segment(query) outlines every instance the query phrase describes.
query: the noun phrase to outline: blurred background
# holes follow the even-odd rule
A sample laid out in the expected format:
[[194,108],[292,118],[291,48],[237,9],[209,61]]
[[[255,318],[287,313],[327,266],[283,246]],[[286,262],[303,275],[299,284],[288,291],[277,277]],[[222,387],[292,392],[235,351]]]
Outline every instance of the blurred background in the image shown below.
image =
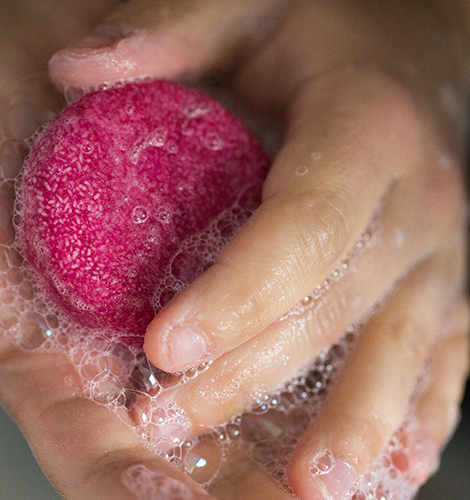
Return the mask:
[[[4,411],[0,407],[0,500],[60,500],[60,498],[42,473],[19,430]],[[462,421],[454,437],[448,446],[444,454],[441,467],[437,474],[422,488],[417,500],[470,500],[470,385],[468,383],[466,397],[464,403]]]

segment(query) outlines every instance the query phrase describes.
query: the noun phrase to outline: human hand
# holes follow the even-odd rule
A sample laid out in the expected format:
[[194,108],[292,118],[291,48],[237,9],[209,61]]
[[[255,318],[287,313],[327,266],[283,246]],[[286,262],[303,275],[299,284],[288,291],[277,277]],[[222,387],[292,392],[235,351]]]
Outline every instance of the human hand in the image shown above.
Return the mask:
[[[457,168],[444,174],[439,165],[440,147],[435,146],[424,154],[423,146],[445,135],[435,124],[434,117],[423,116],[409,88],[389,79],[380,63],[378,72],[344,71],[340,60],[333,63],[340,71],[322,68],[331,45],[322,39],[324,57],[312,62],[312,54],[296,65],[311,45],[309,38],[296,45],[289,33],[312,16],[313,5],[296,3],[283,22],[280,34],[256,54],[260,59],[245,63],[238,77],[240,96],[284,117],[289,109],[288,137],[276,161],[265,191],[268,202],[248,227],[223,254],[220,261],[229,265],[216,266],[161,314],[154,326],[157,332],[169,330],[160,322],[177,322],[185,298],[194,296],[193,308],[204,321],[203,333],[211,332],[211,324],[216,325],[214,339],[219,341],[218,330],[225,335],[210,354],[214,356],[240,343],[270,324],[256,340],[217,360],[206,377],[200,375],[193,386],[186,384],[181,392],[187,399],[181,399],[196,425],[212,425],[243,409],[254,383],[277,386],[337,338],[387,292],[403,274],[426,256],[437,254],[450,235],[461,234],[462,196]],[[158,69],[153,73],[136,64],[137,74],[127,74],[116,55],[112,55],[119,78],[148,74],[156,77],[203,74],[220,55],[219,48],[232,49],[238,44],[218,43],[221,33],[240,34],[239,29],[223,30],[217,7],[209,17],[203,7],[201,17],[188,16],[196,26],[204,19],[217,21],[219,29],[210,30],[202,23],[201,39],[209,32],[215,37],[203,51],[192,37],[187,45],[172,44],[169,28],[169,50],[162,50],[163,43],[158,45],[164,60],[152,59]],[[355,272],[346,273],[339,284],[332,284],[320,301],[314,301],[299,315],[270,323],[319,284],[348,256],[378,208],[378,203],[390,191],[373,228],[374,241],[353,259]],[[214,400],[211,411],[191,411],[206,403],[197,389],[209,384],[216,371],[222,374],[214,393],[232,380],[243,379],[243,390]],[[398,405],[388,425],[379,432],[369,449],[381,448],[403,416],[403,405]],[[342,222],[330,204],[349,196],[348,189],[356,196],[346,200],[345,206],[353,206],[346,218],[348,234],[341,249]],[[307,211],[306,223],[323,229],[324,240],[306,230],[308,245],[302,245],[303,252],[296,252],[296,236],[302,237],[303,216],[294,216]],[[81,53],[81,70],[74,75],[90,76],[86,63],[102,65],[107,51],[98,51],[94,60]],[[304,73],[284,74],[269,52],[285,54],[287,62]],[[304,275],[290,287],[283,266],[287,269],[307,269]],[[457,279],[450,284],[446,275],[442,279],[456,294],[460,293],[459,259],[455,259]],[[370,177],[370,199],[360,199],[361,180]],[[347,310],[338,310],[338,304],[358,295],[362,300]],[[151,342],[147,353],[155,363],[165,368],[165,359],[152,351]],[[416,359],[408,374],[411,382],[422,364]],[[300,189],[307,200],[307,208],[296,202]],[[347,458],[356,465],[358,450],[351,449]],[[390,248],[396,249],[392,259],[385,263],[383,257]],[[250,276],[249,291],[244,283],[238,284],[239,276]],[[243,315],[238,313],[244,300],[252,304]],[[271,345],[279,349],[271,359],[265,359]],[[239,2],[241,20],[247,11],[248,5]],[[305,455],[315,456],[315,447],[304,447]],[[283,77],[275,90],[271,83],[280,73]],[[182,56],[190,54],[189,45],[202,60],[190,55],[185,62]],[[202,306],[210,299],[214,308],[207,312]],[[256,235],[265,236],[262,248],[255,241]],[[243,331],[245,336],[236,339],[230,332]],[[359,421],[355,430],[360,435],[365,424]],[[95,72],[99,81],[114,79]],[[294,176],[295,171],[302,173],[308,161],[308,174]],[[270,3],[261,3],[255,8],[270,9]],[[305,81],[299,90],[291,91],[299,81]],[[316,109],[315,124],[311,119],[309,111]],[[457,241],[458,253],[463,253],[462,243]],[[184,322],[190,317],[191,310],[184,312]],[[316,213],[308,206],[309,202],[319,209]],[[335,55],[340,59],[346,56],[346,51]],[[315,72],[312,68],[313,63],[321,65]],[[322,135],[326,128],[330,133],[327,138]],[[86,86],[86,81],[71,80]],[[351,34],[346,31],[345,45]],[[338,197],[337,185],[343,186]],[[126,22],[133,20],[126,12]],[[423,222],[418,225],[413,214]],[[426,270],[432,276],[438,271]],[[379,269],[381,280],[375,279]],[[395,133],[395,142],[388,139]],[[366,30],[364,38],[372,35]]]
[[[366,342],[362,334],[352,361],[339,381],[325,415],[305,435],[291,462],[290,477],[294,491],[305,498],[314,486],[306,466],[320,450],[317,435],[321,427],[328,449],[361,472],[370,464],[402,420],[417,376],[441,332],[444,318],[454,315],[453,304],[464,299],[465,207],[461,174],[463,127],[461,111],[467,86],[457,45],[467,36],[468,19],[462,16],[456,24],[455,12],[442,2],[433,6],[364,2],[264,2],[204,2],[172,4],[165,2],[131,2],[112,12],[97,35],[56,54],[51,62],[51,76],[60,88],[94,85],[139,77],[180,78],[195,82],[214,70],[240,101],[260,115],[280,121],[284,138],[265,185],[263,203],[247,225],[223,251],[215,265],[160,312],[147,330],[145,349],[150,361],[166,371],[178,371],[215,358],[210,371],[171,395],[186,409],[193,423],[202,427],[221,423],[246,405],[247,391],[257,384],[273,387],[294,374],[318,352],[338,339],[348,326],[365,317],[404,276],[419,276],[420,286],[404,284],[410,299],[405,310],[394,297],[366,329],[377,328],[376,343]],[[405,384],[396,381],[388,368],[380,385],[373,375],[368,384],[360,368],[373,364],[389,341],[401,351],[389,348],[387,358],[404,374]],[[440,447],[451,424],[428,436]],[[460,388],[466,362],[460,361],[459,376],[447,386]],[[384,388],[390,384],[391,404],[378,404]],[[329,279],[328,290],[316,301],[312,292]],[[305,297],[312,303],[278,320]],[[357,251],[362,235],[370,233],[374,242]],[[418,304],[421,296],[437,316],[432,316]],[[435,287],[447,292],[428,297],[425,290]],[[357,392],[351,390],[350,381],[364,379]],[[334,273],[344,274],[339,283],[331,283]],[[451,331],[465,331],[466,319]],[[357,411],[357,407],[377,409],[371,413]],[[439,8],[448,16],[442,26]],[[208,390],[217,395],[208,405]],[[223,392],[223,388],[236,386],[240,390]],[[347,429],[348,441],[344,441],[341,429]]]

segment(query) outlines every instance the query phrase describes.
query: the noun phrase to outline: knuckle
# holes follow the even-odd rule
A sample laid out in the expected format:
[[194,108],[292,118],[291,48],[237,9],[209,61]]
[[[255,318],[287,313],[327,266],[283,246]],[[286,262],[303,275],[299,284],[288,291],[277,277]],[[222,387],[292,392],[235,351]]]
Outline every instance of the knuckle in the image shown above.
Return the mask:
[[299,248],[303,255],[311,262],[313,258],[320,266],[325,267],[332,265],[344,252],[350,237],[351,215],[350,201],[344,191],[310,191],[302,193],[295,201],[293,220],[295,221],[295,229],[300,243]]
[[319,299],[312,309],[302,316],[303,321],[307,320],[307,328],[313,328],[309,339],[316,346],[320,337],[325,343],[331,343],[336,341],[339,333],[343,330],[344,326],[346,312],[350,305],[347,296],[341,287],[331,286],[326,295]]
[[409,318],[400,318],[390,323],[390,329],[393,341],[399,346],[404,354],[403,361],[405,369],[403,373],[406,377],[411,369],[413,373],[424,364],[430,353],[430,344],[431,340],[434,336],[425,331],[430,325],[421,325],[417,324]]

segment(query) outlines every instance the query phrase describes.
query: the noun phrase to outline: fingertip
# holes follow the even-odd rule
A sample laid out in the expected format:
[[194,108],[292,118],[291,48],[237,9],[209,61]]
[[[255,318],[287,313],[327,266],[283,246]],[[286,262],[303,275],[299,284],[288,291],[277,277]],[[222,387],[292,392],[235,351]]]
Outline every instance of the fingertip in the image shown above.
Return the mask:
[[126,9],[119,8],[106,20],[107,24],[96,27],[90,33],[54,54],[49,62],[49,71],[52,82],[63,92],[69,87],[83,87],[87,92],[104,84],[111,85],[120,82],[144,78],[176,79],[184,74],[187,78],[198,75],[204,71],[207,58],[206,32],[204,22],[196,30],[192,23],[192,15],[178,17],[177,12],[167,13],[164,4],[156,3],[147,10],[137,4]]
[[195,324],[191,322],[180,322],[162,331],[151,324],[147,330],[144,341],[144,350],[151,362],[160,369],[167,372],[174,372],[183,371],[197,366],[210,360],[212,352],[210,342],[207,335]]
[[414,436],[413,444],[410,448],[408,459],[409,461],[409,469],[410,483],[412,484],[423,485],[438,469],[440,461],[440,454],[438,446],[434,440],[425,436],[424,433],[420,433],[416,436]]
[[162,343],[159,336],[158,331],[153,328],[151,323],[147,329],[144,339],[143,349],[147,357],[152,364],[156,367],[164,371],[168,371],[163,368],[165,364],[165,358],[162,354]]
[[118,80],[137,78],[143,71],[139,55],[141,51],[145,36],[143,31],[128,27],[109,25],[104,25],[94,29],[90,34],[54,54],[49,62],[49,72],[52,81],[61,91],[65,91],[68,87],[83,87],[87,90],[103,83],[112,83]]
[[353,492],[358,476],[357,472],[354,467],[342,460],[334,456],[331,450],[327,449],[322,449],[314,455],[308,450],[315,449],[315,445],[310,447],[302,447],[300,452],[294,453],[288,468],[289,485],[297,496],[306,500],[314,498],[316,500],[342,500],[349,497]]

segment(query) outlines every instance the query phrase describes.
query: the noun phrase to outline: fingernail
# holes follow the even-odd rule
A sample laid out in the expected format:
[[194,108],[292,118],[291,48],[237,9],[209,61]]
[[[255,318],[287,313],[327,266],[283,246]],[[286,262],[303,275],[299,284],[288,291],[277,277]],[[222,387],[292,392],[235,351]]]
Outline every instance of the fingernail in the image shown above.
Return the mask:
[[148,500],[157,500],[166,499],[170,500],[183,499],[195,499],[196,497],[193,491],[185,484],[181,481],[162,471],[152,469],[142,464],[138,464],[130,467],[121,474],[121,481],[125,488],[136,498]]
[[412,482],[422,486],[429,478],[432,475],[436,472],[439,466],[439,449],[435,442],[431,439],[423,438],[415,443],[410,453],[410,470],[412,478]]
[[59,52],[65,52],[68,56],[77,58],[88,57],[91,55],[103,53],[115,48],[116,45],[122,40],[131,36],[133,32],[133,30],[129,28],[113,26],[114,25],[102,25],[91,31],[89,35],[81,39],[73,45]]
[[323,500],[342,500],[349,497],[354,484],[357,478],[357,474],[354,468],[345,462],[335,458],[330,450],[322,450],[309,464],[310,470],[313,480],[313,484],[319,494]]
[[176,371],[196,366],[202,362],[208,351],[208,346],[205,338],[202,333],[193,325],[183,323],[175,327],[169,332],[167,337],[168,345],[167,349],[169,361]]

